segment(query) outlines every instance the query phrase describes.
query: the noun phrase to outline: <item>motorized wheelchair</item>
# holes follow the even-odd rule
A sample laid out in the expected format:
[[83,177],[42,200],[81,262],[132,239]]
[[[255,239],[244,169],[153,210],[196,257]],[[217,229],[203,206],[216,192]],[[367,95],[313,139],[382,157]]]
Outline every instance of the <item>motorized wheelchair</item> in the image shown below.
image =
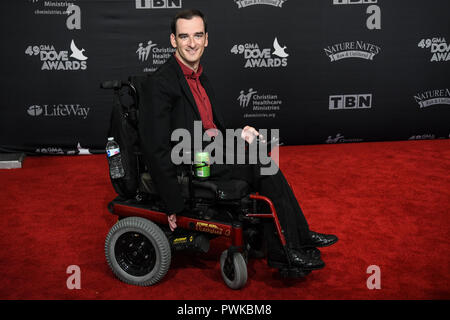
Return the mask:
[[[111,179],[112,185],[119,196],[108,204],[108,208],[111,213],[118,216],[118,222],[110,229],[105,242],[105,252],[107,263],[117,277],[123,282],[134,285],[147,286],[155,284],[161,280],[169,270],[173,253],[180,250],[193,250],[204,252],[209,250],[210,240],[217,237],[226,237],[232,245],[220,255],[220,268],[223,279],[227,286],[233,289],[241,289],[247,283],[247,264],[251,247],[260,245],[262,221],[273,221],[282,246],[286,249],[286,241],[272,201],[263,195],[251,191],[247,182],[240,180],[220,181],[200,180],[195,177],[192,166],[186,165],[178,179],[182,187],[186,208],[185,212],[177,217],[177,229],[173,232],[169,229],[165,206],[155,190],[152,180],[140,149],[140,140],[138,127],[139,93],[146,76],[132,76],[126,81],[106,81],[101,84],[101,88],[114,90],[114,102],[108,136],[113,136],[120,146],[125,176],[119,179]],[[282,275],[288,277],[303,277],[306,272],[290,266],[289,259],[286,266],[279,269]]]

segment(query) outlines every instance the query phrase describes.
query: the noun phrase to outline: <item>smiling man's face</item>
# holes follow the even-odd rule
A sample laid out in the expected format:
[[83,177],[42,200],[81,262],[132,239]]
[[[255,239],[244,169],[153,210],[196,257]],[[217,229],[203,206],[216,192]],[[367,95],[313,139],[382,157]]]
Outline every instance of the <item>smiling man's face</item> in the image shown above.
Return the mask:
[[176,36],[172,33],[170,37],[171,44],[176,50],[175,54],[180,61],[195,71],[197,71],[204,49],[208,44],[208,35],[205,31],[203,20],[201,17],[195,16],[191,19],[178,19],[176,23]]

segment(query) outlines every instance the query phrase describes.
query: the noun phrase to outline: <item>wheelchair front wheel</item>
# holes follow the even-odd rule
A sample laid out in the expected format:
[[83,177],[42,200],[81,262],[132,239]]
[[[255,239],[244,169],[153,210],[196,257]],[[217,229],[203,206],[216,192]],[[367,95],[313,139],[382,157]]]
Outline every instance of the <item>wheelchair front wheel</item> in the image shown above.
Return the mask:
[[109,266],[117,277],[122,281],[129,284],[143,286],[147,286],[152,285],[160,281],[165,275],[169,268],[171,260],[171,249],[167,238],[162,230],[154,223],[146,219],[138,217],[130,217],[120,220],[113,226],[106,237],[105,246],[105,255]]
[[236,290],[242,288],[246,284],[247,280],[247,266],[244,258],[242,254],[238,252],[234,253],[230,259],[228,253],[228,249],[221,253],[220,261],[221,273],[225,283],[229,287]]

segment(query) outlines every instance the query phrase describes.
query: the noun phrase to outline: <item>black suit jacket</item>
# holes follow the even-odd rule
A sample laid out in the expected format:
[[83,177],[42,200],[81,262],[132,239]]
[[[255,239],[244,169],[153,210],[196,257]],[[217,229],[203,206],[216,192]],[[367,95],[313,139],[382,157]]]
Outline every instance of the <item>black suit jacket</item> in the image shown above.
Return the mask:
[[[178,143],[171,141],[171,134],[175,129],[182,128],[189,131],[193,141],[194,133],[194,121],[201,121],[199,111],[184,75],[176,59],[173,55],[170,59],[143,82],[140,94],[139,105],[139,127],[142,144],[142,151],[149,167],[152,178],[156,188],[166,205],[168,210],[167,214],[178,213],[184,209],[184,201],[182,197],[180,186],[177,179],[177,167],[171,162],[171,155],[172,147]],[[214,122],[220,131],[224,132],[225,126],[217,108],[213,90],[205,74],[201,74],[200,80],[210,100],[212,106]]]

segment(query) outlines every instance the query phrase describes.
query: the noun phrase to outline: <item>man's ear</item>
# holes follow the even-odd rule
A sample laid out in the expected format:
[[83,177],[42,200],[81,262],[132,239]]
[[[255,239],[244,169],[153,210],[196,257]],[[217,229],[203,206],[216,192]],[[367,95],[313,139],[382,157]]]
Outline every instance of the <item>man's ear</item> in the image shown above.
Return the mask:
[[205,38],[206,36],[205,41],[205,47],[209,46],[208,45],[208,33],[206,32]]
[[172,32],[170,36],[170,41],[173,48],[177,48],[176,39],[174,34]]

